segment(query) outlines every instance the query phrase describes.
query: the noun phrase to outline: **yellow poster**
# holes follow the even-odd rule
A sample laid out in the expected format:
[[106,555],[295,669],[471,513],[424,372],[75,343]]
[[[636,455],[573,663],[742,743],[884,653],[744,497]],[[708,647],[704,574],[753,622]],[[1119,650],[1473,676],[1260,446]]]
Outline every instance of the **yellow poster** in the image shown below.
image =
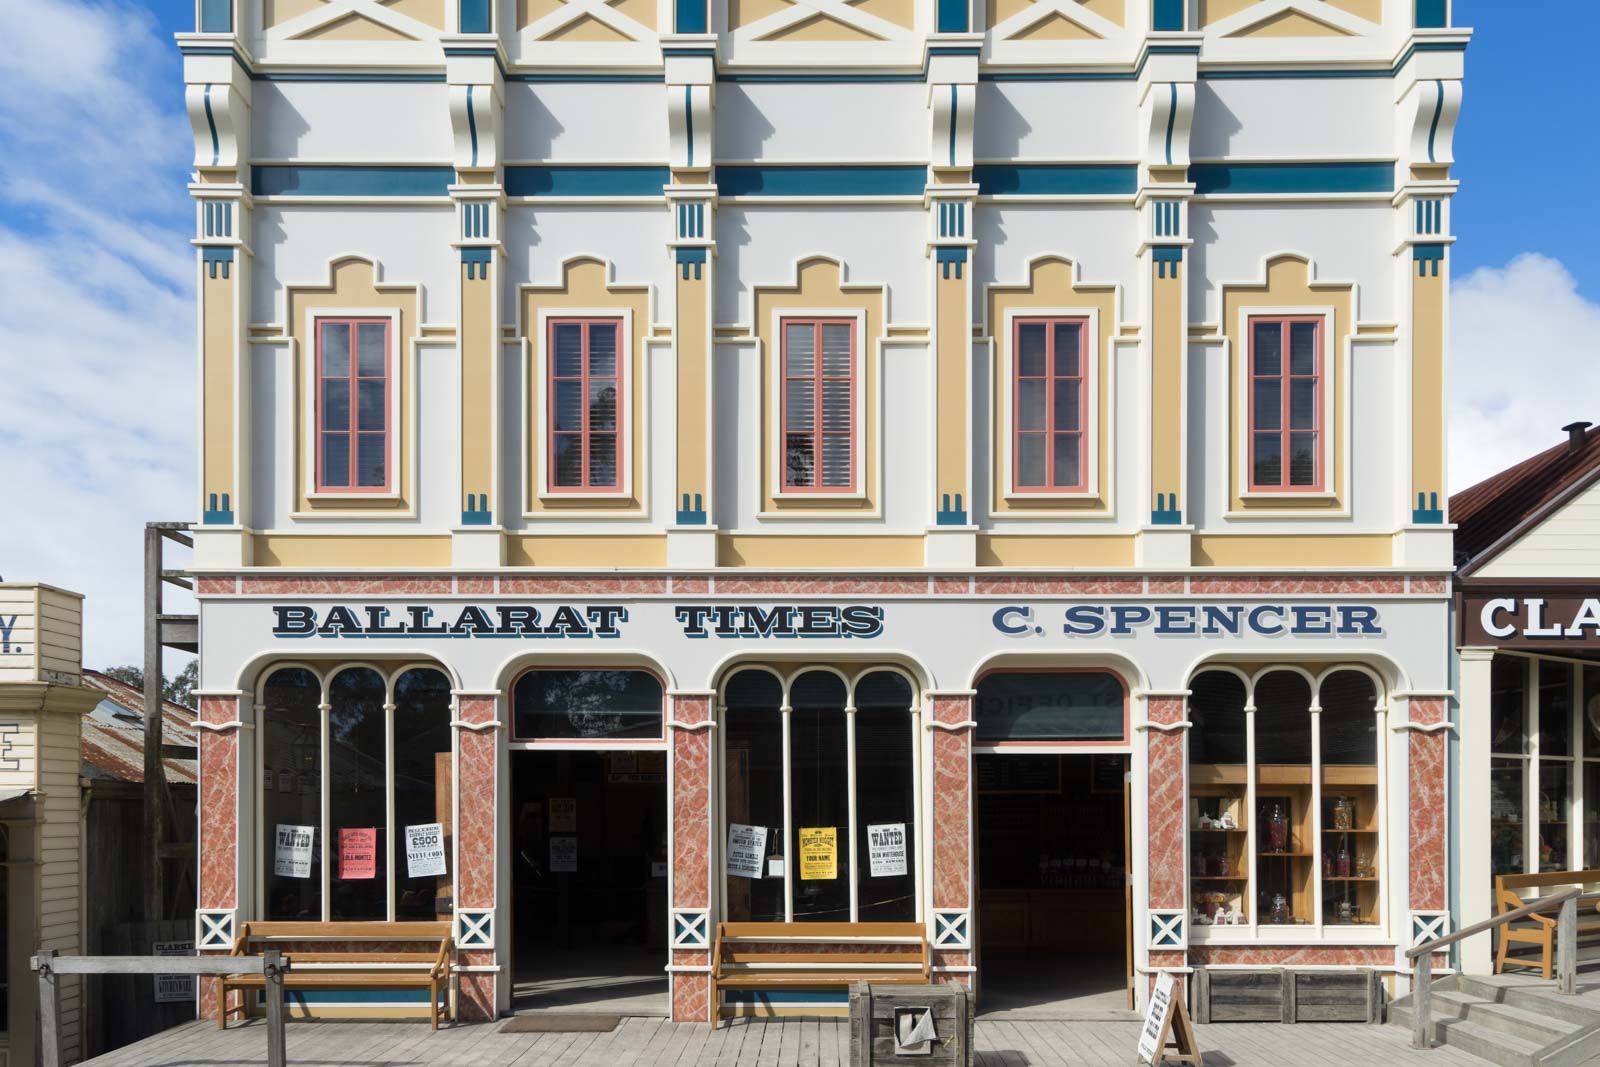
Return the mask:
[[802,880],[832,880],[837,878],[837,829],[832,827],[806,828],[802,827],[799,831],[800,876]]

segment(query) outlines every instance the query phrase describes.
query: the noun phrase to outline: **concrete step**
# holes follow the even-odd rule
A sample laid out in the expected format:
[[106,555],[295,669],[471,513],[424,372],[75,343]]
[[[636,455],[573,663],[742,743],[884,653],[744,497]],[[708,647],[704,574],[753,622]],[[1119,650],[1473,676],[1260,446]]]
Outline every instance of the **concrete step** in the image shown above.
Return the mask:
[[[1445,1017],[1432,1012],[1428,1036],[1437,1044],[1449,1045],[1504,1067],[1536,1067],[1536,1058],[1546,1044],[1503,1032],[1490,1025],[1472,1020]],[[1389,1020],[1410,1030],[1412,1019],[1410,1005],[1390,1005]],[[1441,995],[1436,992],[1434,998],[1436,1003]]]
[[[1580,1028],[1577,1024],[1521,1007],[1501,1003],[1465,992],[1436,989],[1432,992],[1430,1012],[1432,1019],[1467,1021],[1544,1046],[1563,1038]],[[1412,1018],[1411,1004],[1398,1008],[1408,1021]],[[1391,1016],[1397,1009],[1391,1008]]]
[[1498,976],[1458,975],[1455,980],[1458,991],[1549,1016],[1577,1026],[1590,1026],[1600,1024],[1600,1011],[1584,1006],[1577,997],[1564,996],[1556,992],[1554,983],[1529,983],[1516,977]]

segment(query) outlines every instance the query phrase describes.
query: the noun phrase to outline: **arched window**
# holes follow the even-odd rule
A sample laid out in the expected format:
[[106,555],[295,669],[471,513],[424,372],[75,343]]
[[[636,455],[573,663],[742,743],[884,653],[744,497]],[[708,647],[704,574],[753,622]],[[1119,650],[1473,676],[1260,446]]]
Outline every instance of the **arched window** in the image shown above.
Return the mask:
[[915,690],[900,673],[879,668],[846,675],[827,668],[806,668],[782,677],[764,668],[745,668],[728,679],[721,696],[725,810],[727,814],[726,911],[730,921],[914,921],[917,914]]
[[1192,679],[1189,698],[1190,870],[1192,913],[1196,927],[1287,925],[1318,926],[1379,924],[1382,803],[1381,692],[1367,672],[1349,668],[1331,670],[1315,681],[1301,670],[1273,666],[1248,678],[1232,670],[1210,669]]
[[663,688],[659,679],[648,671],[616,669],[537,669],[524,672],[516,681],[512,695],[514,738],[521,740],[614,740],[661,739],[663,723]]
[[[272,670],[261,686],[261,914],[268,920],[357,921],[435,918],[452,910],[451,851],[452,684],[445,673],[425,666],[394,671],[363,665],[333,668],[324,676],[305,666]],[[447,874],[411,855],[408,843],[414,832],[437,839]]]

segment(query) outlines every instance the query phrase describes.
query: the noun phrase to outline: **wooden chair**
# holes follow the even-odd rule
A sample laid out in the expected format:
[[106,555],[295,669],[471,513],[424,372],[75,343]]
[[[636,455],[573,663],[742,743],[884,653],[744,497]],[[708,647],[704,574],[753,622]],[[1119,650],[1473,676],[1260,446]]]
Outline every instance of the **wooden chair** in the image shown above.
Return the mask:
[[[375,989],[424,989],[430,994],[430,1025],[437,1031],[441,998],[448,993],[452,939],[451,922],[412,921],[408,922],[252,922],[241,925],[232,956],[256,955],[269,943],[277,944],[291,967],[284,976],[285,993],[298,990]],[[236,974],[218,978],[218,1029],[224,1029],[229,1015],[237,1013],[248,1019],[250,1012],[244,992],[264,987],[263,975]],[[361,943],[413,943],[432,945],[427,951],[365,951]],[[229,1009],[226,1003],[231,990],[241,991],[239,1007]]]
[[727,989],[846,990],[857,981],[905,984],[929,982],[932,960],[924,926],[919,923],[733,922],[718,924],[713,950],[709,1014],[714,1028],[719,1020],[722,992]]
[[[1538,967],[1544,979],[1552,979],[1554,946],[1557,923],[1556,914],[1553,908],[1549,915],[1536,913],[1525,919],[1503,925],[1500,930],[1494,970],[1499,975],[1507,966]],[[1537,874],[1495,876],[1496,913],[1503,914],[1525,906],[1533,901],[1524,897],[1519,890],[1588,885],[1600,883],[1600,868],[1577,871],[1560,871]],[[1541,949],[1538,959],[1510,957],[1509,952],[1512,943],[1529,944]],[[1577,933],[1580,937],[1600,932],[1600,919],[1578,921]],[[1533,893],[1531,899],[1536,900],[1539,893]]]

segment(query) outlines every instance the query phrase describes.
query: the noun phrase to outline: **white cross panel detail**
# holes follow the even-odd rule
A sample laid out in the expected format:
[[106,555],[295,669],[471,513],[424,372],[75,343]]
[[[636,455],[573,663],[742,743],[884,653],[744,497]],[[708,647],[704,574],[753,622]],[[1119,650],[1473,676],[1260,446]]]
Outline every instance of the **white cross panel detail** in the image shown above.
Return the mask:
[[456,915],[456,948],[478,949],[492,948],[494,944],[493,927],[494,911],[490,910],[457,910]]
[[675,949],[703,949],[709,947],[709,911],[702,909],[672,909],[672,932],[671,947]]
[[1183,950],[1186,946],[1184,922],[1186,913],[1181,910],[1151,910],[1149,914],[1150,924],[1150,935],[1149,948],[1157,950]]
[[610,6],[602,0],[565,0],[560,7],[527,25],[523,31],[532,42],[544,39],[588,15],[619,33],[637,42],[650,42],[656,39],[655,32],[643,24]]
[[959,910],[937,910],[933,913],[934,923],[933,947],[940,949],[970,949],[970,912],[964,909]]
[[734,31],[735,41],[760,41],[818,15],[823,15],[872,37],[889,41],[909,41],[920,38],[919,34],[880,17],[860,10],[841,0],[789,0],[790,6],[783,10],[772,13]]
[[1438,911],[1417,911],[1411,913],[1411,940],[1410,947],[1414,948],[1426,943],[1446,936],[1450,931],[1450,917],[1448,912]]
[[198,931],[196,943],[199,950],[233,949],[235,943],[234,930],[235,912],[231,909],[197,909],[196,916]]
[[270,40],[292,40],[336,22],[350,15],[360,16],[414,40],[436,40],[440,34],[437,29],[420,21],[395,11],[376,0],[323,0],[322,6],[303,13],[270,28],[267,32]]
[[1052,14],[1057,14],[1095,36],[1110,41],[1121,40],[1126,31],[1115,23],[1089,10],[1076,0],[1037,0],[1015,14],[1003,20],[990,29],[993,40],[1005,40],[1026,30]]
[[1263,0],[1209,26],[1205,31],[1208,36],[1225,37],[1246,31],[1257,25],[1286,13],[1296,13],[1321,24],[1345,31],[1353,35],[1366,36],[1376,28],[1374,24],[1323,2],[1308,2],[1304,0]]

